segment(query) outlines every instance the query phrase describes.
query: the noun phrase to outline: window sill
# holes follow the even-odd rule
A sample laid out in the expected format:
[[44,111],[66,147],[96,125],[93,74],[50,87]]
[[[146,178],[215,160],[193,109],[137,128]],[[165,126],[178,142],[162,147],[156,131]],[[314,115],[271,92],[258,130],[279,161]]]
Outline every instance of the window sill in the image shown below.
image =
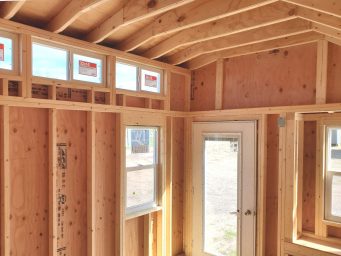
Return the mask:
[[150,208],[145,210],[140,211],[127,214],[126,213],[126,217],[125,219],[127,220],[139,217],[145,215],[152,213],[157,212],[162,210],[162,207],[161,206],[157,206],[157,207]]
[[[298,239],[293,242],[294,244],[309,248],[315,250],[322,252],[329,253],[335,255],[339,255],[341,256],[341,246],[337,244],[332,243],[327,241],[325,241],[315,238],[306,237],[302,236],[302,237]],[[306,254],[309,255],[311,254]]]

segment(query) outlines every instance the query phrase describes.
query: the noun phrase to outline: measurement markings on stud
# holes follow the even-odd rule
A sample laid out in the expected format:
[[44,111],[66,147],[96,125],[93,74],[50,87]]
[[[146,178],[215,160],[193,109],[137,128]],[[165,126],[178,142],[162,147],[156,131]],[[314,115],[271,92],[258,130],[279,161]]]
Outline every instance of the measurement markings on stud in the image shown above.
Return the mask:
[[66,180],[67,182],[67,144],[63,143],[57,143],[57,179],[56,183],[57,187],[56,191],[57,207],[57,256],[67,256],[67,249],[65,239],[64,241],[65,235],[65,227],[66,223],[65,218],[65,212],[67,209]]

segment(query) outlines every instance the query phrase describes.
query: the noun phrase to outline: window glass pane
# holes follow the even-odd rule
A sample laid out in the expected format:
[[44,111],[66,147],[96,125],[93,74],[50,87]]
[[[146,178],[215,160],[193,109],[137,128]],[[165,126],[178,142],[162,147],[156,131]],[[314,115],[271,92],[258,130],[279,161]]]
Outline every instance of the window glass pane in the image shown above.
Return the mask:
[[142,69],[141,74],[141,89],[145,91],[152,92],[156,92],[156,93],[160,92],[160,81],[161,77],[160,73]]
[[204,230],[203,234],[204,244],[204,251],[210,255],[229,256],[233,256],[237,255],[238,234],[238,150],[239,139],[235,138],[219,137],[215,138],[211,136],[205,138],[204,145],[204,196]]
[[137,67],[135,66],[130,65],[117,62],[116,65],[116,88],[136,91],[137,89]]
[[13,40],[9,38],[4,37],[0,37],[0,68],[3,69],[9,70],[13,70]]
[[155,202],[155,193],[154,189],[155,179],[155,173],[154,168],[149,168],[151,169],[147,169],[135,171],[129,171],[127,174],[127,208]]
[[341,172],[341,129],[339,128],[329,128],[328,131],[328,153],[327,151],[328,157],[328,171],[332,171]]
[[134,167],[141,166],[152,165],[156,163],[156,144],[157,128],[127,128],[126,137],[126,167]]
[[63,80],[68,80],[68,54],[67,50],[61,49],[46,45],[39,44],[37,43],[33,43],[32,48],[32,71],[34,76],[38,76],[42,77],[58,79]]
[[331,194],[332,192],[331,199],[331,214],[334,216],[341,217],[341,176],[335,175],[334,174],[332,178],[331,189]]
[[73,54],[73,79],[83,81],[97,83],[102,83],[102,60],[97,58],[94,58],[76,54]]

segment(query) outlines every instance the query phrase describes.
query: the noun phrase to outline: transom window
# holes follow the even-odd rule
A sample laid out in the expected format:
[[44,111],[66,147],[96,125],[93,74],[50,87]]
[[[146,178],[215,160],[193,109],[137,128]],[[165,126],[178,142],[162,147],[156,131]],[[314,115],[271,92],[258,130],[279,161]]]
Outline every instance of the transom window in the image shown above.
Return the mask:
[[136,91],[140,91],[156,93],[160,93],[162,85],[162,70],[157,69],[126,62],[118,61],[116,64],[116,88],[121,89]]
[[137,212],[154,208],[157,206],[157,191],[158,149],[158,141],[159,135],[158,128],[154,127],[143,127],[133,126],[126,128],[126,172],[126,210],[127,214],[131,214]]
[[33,76],[43,77],[52,79],[67,80],[74,80],[91,83],[103,84],[103,75],[104,69],[103,65],[104,61],[104,57],[100,55],[89,53],[80,53],[72,49],[38,40],[35,40],[32,44],[32,70]]
[[10,33],[2,31],[0,31],[0,70],[1,70],[5,72],[11,72],[17,71],[16,68],[16,61],[18,60],[17,53],[17,43],[18,45],[17,35]]
[[327,132],[326,141],[326,160],[325,183],[325,219],[331,221],[341,222],[341,126],[339,127],[327,127],[326,132]]

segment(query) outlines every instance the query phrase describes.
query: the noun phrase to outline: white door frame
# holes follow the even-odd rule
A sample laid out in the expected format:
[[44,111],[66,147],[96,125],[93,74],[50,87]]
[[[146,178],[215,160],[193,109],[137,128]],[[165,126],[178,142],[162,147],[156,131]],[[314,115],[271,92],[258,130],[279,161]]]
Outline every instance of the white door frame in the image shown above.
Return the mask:
[[[238,201],[239,212],[238,217],[239,231],[238,246],[239,256],[256,256],[256,224],[257,220],[256,216],[257,202],[257,165],[256,161],[257,151],[257,121],[229,121],[227,122],[197,122],[193,123],[193,135],[192,139],[193,153],[193,193],[192,232],[193,236],[192,249],[192,256],[205,256],[210,254],[204,254],[203,241],[203,177],[204,172],[203,159],[204,153],[203,140],[205,134],[216,134],[236,136],[240,136],[240,157],[239,161],[240,169],[239,177],[241,192]],[[242,188],[250,188],[250,193],[243,193]],[[246,210],[251,210],[252,214],[247,216],[245,214]]]

